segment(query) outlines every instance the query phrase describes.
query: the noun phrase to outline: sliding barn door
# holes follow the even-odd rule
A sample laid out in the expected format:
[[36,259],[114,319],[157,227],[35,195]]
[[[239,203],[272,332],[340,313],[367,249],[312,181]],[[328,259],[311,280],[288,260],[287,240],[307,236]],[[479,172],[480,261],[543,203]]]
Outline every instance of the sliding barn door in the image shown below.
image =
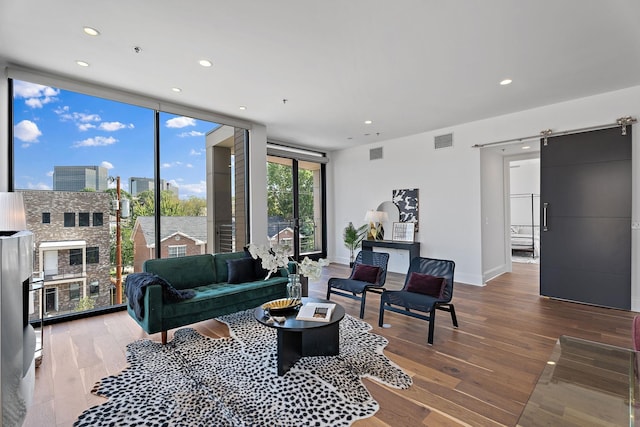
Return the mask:
[[627,135],[622,135],[621,127],[549,138],[547,144],[541,143],[541,225],[540,290],[541,295],[602,306],[631,309],[631,126],[627,126]]

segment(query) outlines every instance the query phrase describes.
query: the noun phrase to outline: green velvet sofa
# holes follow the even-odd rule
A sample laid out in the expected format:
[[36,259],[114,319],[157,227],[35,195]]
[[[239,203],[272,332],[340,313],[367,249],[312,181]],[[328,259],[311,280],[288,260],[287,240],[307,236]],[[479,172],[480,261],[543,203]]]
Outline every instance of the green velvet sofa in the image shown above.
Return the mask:
[[[283,269],[266,280],[257,277],[263,277],[256,270],[248,271],[248,264],[243,261],[233,261],[248,257],[245,252],[222,253],[197,255],[173,258],[145,260],[142,271],[155,274],[165,280],[177,290],[191,289],[196,293],[193,298],[172,302],[163,301],[161,285],[154,284],[146,287],[144,295],[144,316],[139,320],[129,304],[128,311],[132,318],[149,334],[161,332],[162,343],[167,344],[167,330],[255,307],[272,300],[286,297],[288,269]],[[233,279],[229,275],[229,263],[232,263]],[[244,266],[244,270],[238,273],[239,266]],[[238,278],[247,280],[237,284]]]

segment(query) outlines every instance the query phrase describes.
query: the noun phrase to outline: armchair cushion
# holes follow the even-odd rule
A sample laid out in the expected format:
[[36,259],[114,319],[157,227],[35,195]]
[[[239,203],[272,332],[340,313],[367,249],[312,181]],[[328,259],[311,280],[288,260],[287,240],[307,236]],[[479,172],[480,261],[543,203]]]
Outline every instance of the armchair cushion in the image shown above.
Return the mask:
[[380,272],[380,267],[363,264],[358,264],[355,268],[353,273],[352,280],[357,280],[374,284],[377,283]]
[[[254,281],[256,279],[255,272],[255,260],[251,258],[240,258],[236,259],[231,259],[227,260],[228,278],[227,282],[230,284],[235,284]],[[263,275],[260,279],[264,279]]]
[[429,274],[425,274],[416,272],[412,272],[406,286],[406,291],[423,294],[436,298],[442,298],[444,289],[446,284],[446,279],[442,277],[437,277]]

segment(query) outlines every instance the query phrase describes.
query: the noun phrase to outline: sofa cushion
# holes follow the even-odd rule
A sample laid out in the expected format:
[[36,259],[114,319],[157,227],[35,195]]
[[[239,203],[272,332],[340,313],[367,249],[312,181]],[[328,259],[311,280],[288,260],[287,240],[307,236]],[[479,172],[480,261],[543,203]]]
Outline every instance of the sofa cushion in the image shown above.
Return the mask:
[[246,257],[250,258],[254,260],[254,275],[256,280],[261,280],[265,278],[269,272],[269,270],[264,269],[262,266],[262,258],[258,257],[254,259],[248,249],[248,247],[243,247]]
[[410,292],[418,293],[430,296],[436,298],[442,298],[443,291],[446,283],[446,279],[442,277],[438,277],[427,274],[412,272],[407,283],[406,290]]
[[219,253],[213,254],[216,271],[216,275],[215,280],[205,281],[199,283],[209,283],[213,282],[222,283],[226,283],[228,279],[228,271],[227,260],[246,258],[244,251],[237,251],[239,252]]
[[381,271],[379,267],[365,264],[358,264],[355,268],[352,279],[370,283],[375,284]]
[[172,285],[175,289],[189,289],[204,283],[211,283],[216,281],[216,268],[214,264],[214,256],[210,254],[202,254],[183,257],[146,260],[143,265],[143,271],[153,273],[161,277]]
[[255,274],[255,260],[251,258],[242,257],[244,258],[232,259],[226,260],[227,264],[228,276],[227,283],[234,284],[253,281],[256,279]]

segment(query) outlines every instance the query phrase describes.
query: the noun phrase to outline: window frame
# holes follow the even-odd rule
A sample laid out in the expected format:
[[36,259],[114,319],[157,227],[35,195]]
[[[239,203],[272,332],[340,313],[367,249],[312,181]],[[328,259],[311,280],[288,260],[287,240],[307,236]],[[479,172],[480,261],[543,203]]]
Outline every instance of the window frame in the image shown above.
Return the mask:
[[[184,245],[169,245],[168,247],[167,254],[167,258],[174,258],[185,257],[187,253],[187,246],[186,244]],[[172,255],[172,249],[180,251],[178,250],[180,249],[184,249],[184,253],[182,254],[178,253],[174,255]]]

